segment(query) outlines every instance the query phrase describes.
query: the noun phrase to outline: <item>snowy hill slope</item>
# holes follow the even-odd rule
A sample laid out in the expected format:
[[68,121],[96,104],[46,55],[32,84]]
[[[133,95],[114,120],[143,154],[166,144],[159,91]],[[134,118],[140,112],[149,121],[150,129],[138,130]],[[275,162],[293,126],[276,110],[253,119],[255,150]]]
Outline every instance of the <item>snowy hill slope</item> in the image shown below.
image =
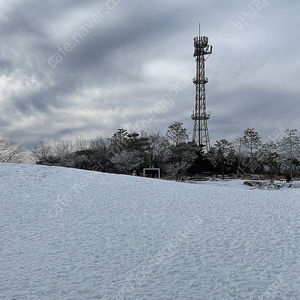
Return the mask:
[[299,249],[300,209],[299,189],[273,191],[252,190],[220,186],[190,184],[54,167],[30,165],[0,164],[0,299],[11,300],[27,300],[150,299],[300,299],[300,253]]

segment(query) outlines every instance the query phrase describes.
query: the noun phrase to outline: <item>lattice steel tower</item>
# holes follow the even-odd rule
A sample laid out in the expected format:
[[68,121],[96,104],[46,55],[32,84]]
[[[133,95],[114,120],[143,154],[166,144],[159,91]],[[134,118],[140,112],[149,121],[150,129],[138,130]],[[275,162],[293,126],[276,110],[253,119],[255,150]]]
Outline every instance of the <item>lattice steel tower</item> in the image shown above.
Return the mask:
[[193,137],[193,141],[203,148],[203,150],[206,154],[210,148],[210,143],[208,130],[207,121],[210,117],[210,112],[206,114],[206,93],[205,86],[209,79],[205,75],[205,61],[209,57],[205,58],[206,55],[210,55],[212,52],[212,46],[208,45],[208,37],[200,35],[200,24],[199,27],[199,36],[194,38],[194,55],[196,62],[196,77],[192,80],[196,87],[195,105],[195,109],[190,119],[194,120]]

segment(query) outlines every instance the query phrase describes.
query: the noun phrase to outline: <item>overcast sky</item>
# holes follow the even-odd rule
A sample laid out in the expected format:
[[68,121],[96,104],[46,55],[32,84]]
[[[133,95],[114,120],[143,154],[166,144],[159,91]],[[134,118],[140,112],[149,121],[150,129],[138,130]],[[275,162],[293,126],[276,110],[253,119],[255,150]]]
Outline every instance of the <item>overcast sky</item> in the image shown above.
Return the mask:
[[295,0],[184,0],[107,0],[0,0],[1,49],[0,54],[0,135],[10,140],[19,140],[28,148],[39,140],[51,141],[55,139],[67,140],[79,135],[91,140],[97,136],[109,137],[121,127],[130,131],[165,132],[174,121],[181,121],[191,137],[194,122],[190,119],[195,103],[195,87],[191,80],[195,75],[195,66],[193,38],[198,35],[198,25],[201,20],[201,35],[209,36],[209,42],[213,47],[213,52],[206,62],[206,75],[209,79],[206,89],[207,95],[207,110],[212,112],[208,125],[211,143],[224,138],[231,140],[243,135],[244,129],[253,127],[265,139],[279,127],[300,130],[299,106],[300,41],[299,37],[300,19],[300,2]]

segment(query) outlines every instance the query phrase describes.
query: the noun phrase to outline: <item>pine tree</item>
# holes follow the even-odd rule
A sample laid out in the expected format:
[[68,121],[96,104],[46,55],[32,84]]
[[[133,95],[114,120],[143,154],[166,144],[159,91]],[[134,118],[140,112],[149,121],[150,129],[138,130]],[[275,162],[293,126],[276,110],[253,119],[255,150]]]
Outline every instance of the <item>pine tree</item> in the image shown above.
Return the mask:
[[166,136],[170,139],[172,143],[176,146],[181,143],[186,141],[188,139],[187,130],[181,126],[184,124],[180,122],[175,122],[169,126],[167,132],[166,131]]

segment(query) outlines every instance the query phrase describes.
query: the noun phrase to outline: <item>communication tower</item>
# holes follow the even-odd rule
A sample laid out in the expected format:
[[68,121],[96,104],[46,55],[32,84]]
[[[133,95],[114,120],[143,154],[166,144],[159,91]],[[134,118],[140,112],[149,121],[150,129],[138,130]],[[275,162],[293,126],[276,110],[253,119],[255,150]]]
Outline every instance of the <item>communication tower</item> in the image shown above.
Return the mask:
[[207,113],[206,110],[206,93],[205,86],[209,79],[205,75],[205,61],[207,60],[206,55],[210,55],[212,52],[212,46],[208,45],[208,37],[200,35],[200,24],[199,27],[199,36],[194,38],[194,55],[196,62],[196,77],[192,80],[196,87],[195,105],[195,109],[192,114],[190,118],[194,121],[193,136],[193,140],[198,146],[202,147],[203,150],[206,154],[210,148],[210,143],[208,130],[207,121],[210,117],[211,112]]

